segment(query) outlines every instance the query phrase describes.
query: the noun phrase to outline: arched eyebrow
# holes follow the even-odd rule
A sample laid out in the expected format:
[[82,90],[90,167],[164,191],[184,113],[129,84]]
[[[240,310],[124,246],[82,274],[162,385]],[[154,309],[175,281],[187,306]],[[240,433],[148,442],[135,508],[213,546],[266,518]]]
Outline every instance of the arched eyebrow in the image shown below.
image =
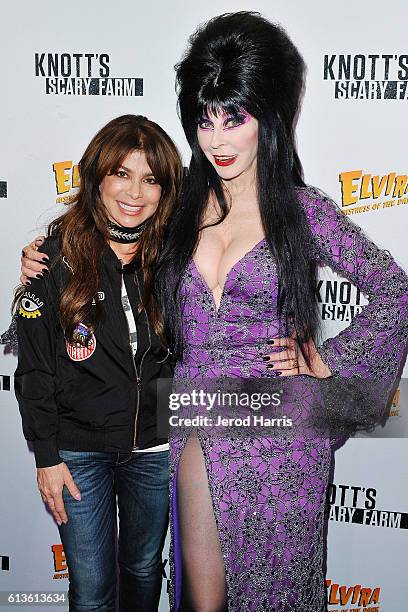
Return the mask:
[[248,113],[244,110],[238,110],[234,111],[224,113],[225,120],[232,119],[244,119],[250,117],[249,113]]
[[211,123],[213,123],[211,119],[210,119],[208,115],[204,114],[203,113],[199,119],[199,121],[207,121]]
[[[251,117],[248,112],[242,109],[243,110],[239,109],[234,111],[224,111],[217,116],[222,117],[224,124],[227,120],[234,119],[243,119]],[[207,114],[203,113],[199,119],[199,121],[207,121],[212,124],[215,124]]]
[[[123,165],[120,165],[116,171],[123,170],[129,174],[133,174],[133,171],[129,168]],[[143,178],[152,177],[154,177],[154,174],[151,170],[150,172],[146,172],[143,174]]]

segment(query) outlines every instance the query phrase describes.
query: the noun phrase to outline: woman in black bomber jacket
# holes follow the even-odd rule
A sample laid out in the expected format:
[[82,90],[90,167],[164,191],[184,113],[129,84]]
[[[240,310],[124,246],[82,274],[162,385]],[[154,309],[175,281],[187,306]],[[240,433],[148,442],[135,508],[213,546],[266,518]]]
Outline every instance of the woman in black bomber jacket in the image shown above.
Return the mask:
[[[121,612],[151,612],[158,608],[162,576],[161,554],[167,527],[168,505],[168,444],[157,433],[157,379],[172,377],[171,355],[161,339],[161,322],[151,289],[153,267],[161,247],[164,227],[173,211],[182,178],[182,164],[175,145],[158,125],[141,116],[125,115],[110,122],[92,139],[79,164],[81,182],[78,194],[66,213],[50,224],[47,238],[39,250],[49,269],[29,281],[18,303],[17,325],[19,352],[15,383],[25,437],[32,442],[36,459],[38,484],[43,501],[47,503],[58,524],[70,575],[69,599],[71,611],[97,610],[107,612],[115,611],[117,557],[119,566],[119,599]],[[117,556],[116,529],[116,494],[118,502],[120,526]]]

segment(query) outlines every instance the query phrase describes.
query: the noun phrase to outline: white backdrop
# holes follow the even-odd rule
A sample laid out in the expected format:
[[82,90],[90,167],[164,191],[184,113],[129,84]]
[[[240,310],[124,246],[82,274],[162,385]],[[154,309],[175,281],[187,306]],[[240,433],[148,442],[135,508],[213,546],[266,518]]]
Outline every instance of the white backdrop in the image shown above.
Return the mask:
[[[1,104],[0,203],[3,222],[1,238],[2,257],[0,307],[0,331],[8,326],[12,288],[17,284],[20,248],[41,231],[46,223],[61,210],[76,181],[75,166],[92,135],[111,118],[126,113],[144,114],[163,126],[179,145],[187,166],[189,153],[176,112],[173,65],[179,60],[188,36],[198,24],[221,12],[255,9],[284,26],[303,54],[308,67],[306,94],[298,126],[298,142],[307,182],[325,190],[379,245],[390,250],[401,265],[408,267],[406,236],[408,204],[406,154],[408,87],[408,48],[406,34],[408,4],[403,0],[344,2],[289,0],[247,2],[212,0],[206,2],[118,0],[114,3],[72,0],[65,4],[47,0],[2,3],[0,71],[2,86]],[[374,438],[350,440],[337,454],[331,490],[327,569],[329,609],[337,612],[353,610],[401,612],[407,609],[406,555],[408,491],[405,438],[383,438],[387,431],[402,436],[407,433],[407,397],[401,388],[386,432],[378,432]],[[16,357],[0,349],[0,591],[67,590],[67,579],[56,526],[45,511],[36,488],[34,460],[22,436],[18,409],[12,390]],[[347,323],[365,299],[325,269],[320,290],[327,335],[332,335]],[[169,610],[164,586],[160,612]]]

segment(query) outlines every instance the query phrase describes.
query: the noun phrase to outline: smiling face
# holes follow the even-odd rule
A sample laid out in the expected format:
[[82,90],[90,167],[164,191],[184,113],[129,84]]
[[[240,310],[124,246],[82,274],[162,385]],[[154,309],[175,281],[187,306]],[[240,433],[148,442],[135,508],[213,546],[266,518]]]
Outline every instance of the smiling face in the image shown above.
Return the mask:
[[106,175],[100,185],[100,195],[110,220],[123,227],[132,228],[137,226],[154,214],[158,206],[161,195],[161,187],[157,182],[147,161],[145,153],[139,150],[134,150],[126,156],[116,172]]
[[242,109],[239,113],[232,115],[220,112],[217,116],[208,111],[208,116],[202,117],[198,123],[197,132],[199,145],[207,158],[214,167],[221,178],[225,180],[230,180],[247,173],[255,172],[258,142],[258,121],[251,115]]

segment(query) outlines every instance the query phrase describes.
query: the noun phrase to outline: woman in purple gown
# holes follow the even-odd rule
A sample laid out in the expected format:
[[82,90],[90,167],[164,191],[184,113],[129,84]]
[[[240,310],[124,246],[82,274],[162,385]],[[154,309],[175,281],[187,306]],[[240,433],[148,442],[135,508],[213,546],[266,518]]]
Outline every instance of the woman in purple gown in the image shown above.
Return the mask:
[[[294,128],[303,84],[304,62],[283,30],[254,13],[227,14],[213,19],[195,33],[177,71],[180,116],[193,152],[179,212],[173,219],[157,280],[165,321],[177,357],[176,384],[199,379],[303,377],[304,381],[329,378],[381,382],[385,397],[390,393],[402,362],[406,344],[408,279],[387,251],[380,251],[329,199],[304,184],[294,141]],[[325,609],[323,534],[325,498],[332,455],[330,437],[242,436],[230,431],[216,437],[200,427],[196,432],[175,430],[170,437],[172,610],[251,612],[319,612]],[[357,285],[370,302],[345,330],[316,349],[317,326],[316,273],[318,265],[324,263]]]

